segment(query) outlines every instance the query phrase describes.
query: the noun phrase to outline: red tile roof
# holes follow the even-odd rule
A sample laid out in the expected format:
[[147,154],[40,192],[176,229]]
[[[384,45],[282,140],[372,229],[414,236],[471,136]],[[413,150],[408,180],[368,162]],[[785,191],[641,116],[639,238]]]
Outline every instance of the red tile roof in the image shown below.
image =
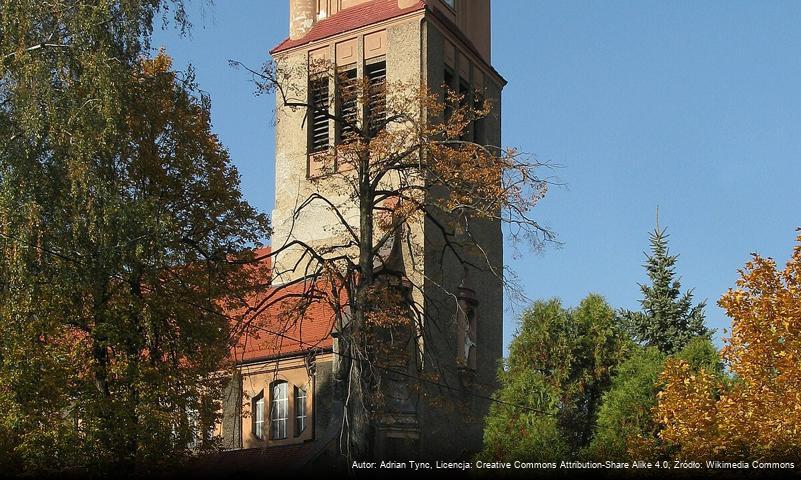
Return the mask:
[[266,267],[267,269],[271,268],[272,261],[272,257],[270,256],[271,252],[271,246],[267,246],[254,250],[254,257],[260,260],[262,267]]
[[328,37],[401,16],[413,12],[425,9],[425,2],[419,0],[407,8],[399,8],[397,0],[374,0],[341,11],[315,23],[311,30],[304,36],[295,40],[288,38],[272,49],[269,54],[274,54],[295,47],[313,42]]
[[258,296],[248,299],[248,305],[257,306],[263,299],[271,304],[254,315],[247,316],[237,343],[231,353],[232,359],[239,363],[254,361],[301,353],[310,350],[331,348],[333,344],[331,334],[335,321],[334,309],[323,299],[306,299],[309,293],[303,285],[273,288]]
[[[230,353],[231,360],[237,363],[243,363],[302,353],[311,350],[330,349],[333,344],[331,333],[335,323],[335,312],[322,281],[313,283],[308,282],[267,288],[245,299],[247,306],[228,311],[237,340]],[[271,257],[261,258],[259,268],[267,267],[261,274],[266,276],[264,284],[269,284],[269,267],[271,263]],[[256,251],[256,259],[269,254],[268,248]]]

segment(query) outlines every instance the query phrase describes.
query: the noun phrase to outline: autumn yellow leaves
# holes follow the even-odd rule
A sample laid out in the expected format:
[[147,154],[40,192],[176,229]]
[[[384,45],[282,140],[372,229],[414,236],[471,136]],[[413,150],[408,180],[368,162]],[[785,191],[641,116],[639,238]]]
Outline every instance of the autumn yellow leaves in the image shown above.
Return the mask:
[[718,302],[732,320],[732,328],[721,354],[730,369],[731,377],[716,376],[702,369],[694,374],[685,361],[669,361],[660,380],[665,384],[654,413],[662,426],[660,437],[675,448],[682,458],[720,458],[723,454],[752,459],[769,458],[773,460],[798,458],[801,447],[801,237],[799,235],[792,256],[783,270],[778,270],[775,260],[755,255],[745,266],[735,288],[725,293]]

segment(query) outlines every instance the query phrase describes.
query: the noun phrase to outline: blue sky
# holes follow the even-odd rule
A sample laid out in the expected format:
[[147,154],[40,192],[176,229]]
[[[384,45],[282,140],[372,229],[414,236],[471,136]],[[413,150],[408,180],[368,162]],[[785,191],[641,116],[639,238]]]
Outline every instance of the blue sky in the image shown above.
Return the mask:
[[[505,251],[530,299],[560,297],[567,306],[575,305],[590,292],[601,293],[613,306],[638,309],[639,283],[647,280],[642,264],[659,205],[660,225],[668,227],[671,252],[680,254],[677,269],[684,287],[693,287],[698,299],[708,299],[707,321],[720,335],[730,322],[715,301],[737,280],[737,272],[754,252],[773,257],[783,266],[790,253],[801,217],[801,2],[650,0],[561,1],[493,0],[493,63],[509,82],[503,93],[503,141],[560,167],[549,172],[566,186],[554,188],[540,205],[537,218],[557,232],[563,245],[536,253],[521,248],[519,258],[513,258],[511,247]],[[247,74],[227,66],[230,58],[256,67],[267,59],[267,51],[287,36],[288,0],[256,1],[237,0],[208,5],[195,1],[191,6],[192,33],[183,39],[172,30],[156,31],[153,47],[164,46],[180,70],[192,63],[200,87],[211,95],[213,125],[241,172],[243,192],[251,203],[269,213],[273,207],[274,169],[273,98],[254,96]],[[505,313],[505,345],[511,339],[516,323],[514,310]]]

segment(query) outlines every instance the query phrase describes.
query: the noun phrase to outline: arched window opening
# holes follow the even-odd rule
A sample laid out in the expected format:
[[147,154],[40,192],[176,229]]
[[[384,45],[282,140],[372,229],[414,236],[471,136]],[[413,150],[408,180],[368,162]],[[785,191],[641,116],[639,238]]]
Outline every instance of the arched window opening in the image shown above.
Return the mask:
[[273,383],[271,390],[271,440],[287,439],[289,412],[289,402],[287,389],[288,385],[285,381]]

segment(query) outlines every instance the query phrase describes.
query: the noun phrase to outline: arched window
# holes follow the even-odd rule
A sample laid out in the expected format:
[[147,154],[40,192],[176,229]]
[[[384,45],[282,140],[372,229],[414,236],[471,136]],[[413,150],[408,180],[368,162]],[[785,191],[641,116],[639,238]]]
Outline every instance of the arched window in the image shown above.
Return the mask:
[[275,440],[287,438],[289,412],[288,385],[285,381],[272,383],[270,403],[271,401],[271,439]]
[[263,391],[253,398],[252,407],[253,429],[253,433],[256,439],[261,440],[263,439],[264,417],[264,393]]
[[299,436],[305,431],[307,423],[307,415],[306,404],[307,394],[304,388],[295,386],[294,391],[295,422],[294,436]]

